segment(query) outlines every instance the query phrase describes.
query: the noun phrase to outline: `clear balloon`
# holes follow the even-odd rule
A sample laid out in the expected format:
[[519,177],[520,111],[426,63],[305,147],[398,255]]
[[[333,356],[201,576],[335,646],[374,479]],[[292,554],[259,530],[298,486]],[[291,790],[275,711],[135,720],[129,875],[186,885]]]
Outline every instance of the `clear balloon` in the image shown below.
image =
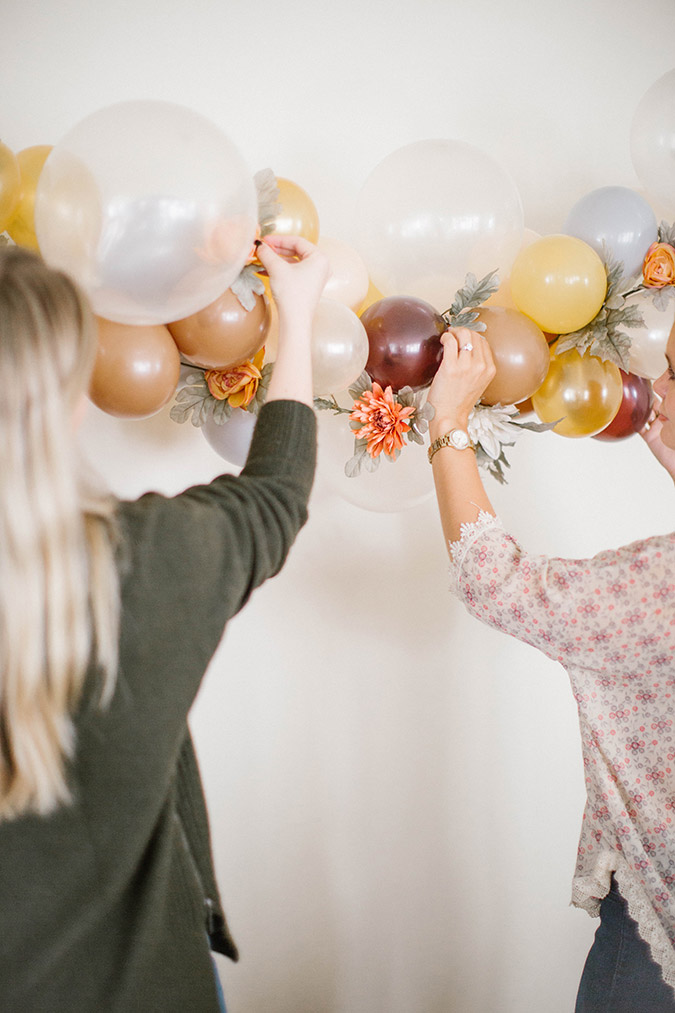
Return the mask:
[[136,419],[148,417],[156,413],[170,401],[179,383],[181,366],[179,352],[166,327],[161,325],[131,326],[98,318],[98,351],[90,384],[89,395],[94,404],[107,413],[121,418]]
[[670,299],[665,310],[660,310],[655,306],[652,298],[642,293],[637,293],[626,298],[626,306],[637,306],[646,324],[645,328],[631,328],[628,332],[631,338],[631,345],[629,355],[629,366],[631,373],[653,380],[657,379],[667,367],[667,361],[665,355],[668,337],[675,321],[675,300]]
[[[332,492],[353,505],[369,511],[384,513],[393,513],[414,507],[431,499],[434,494],[433,476],[427,460],[427,447],[406,443],[395,463],[383,458],[377,469],[371,473],[363,468],[358,476],[349,478],[344,474],[344,466],[354,453],[354,437],[345,415],[335,415],[327,411],[318,412],[318,475]],[[345,400],[343,405],[347,407],[352,403]]]
[[361,308],[368,292],[369,282],[367,268],[360,254],[348,244],[334,238],[322,236],[317,243],[318,247],[327,257],[330,269],[330,274],[321,297],[339,301],[355,312]]
[[300,235],[315,244],[319,237],[319,216],[315,205],[307,192],[295,182],[282,177],[277,177],[277,183],[279,190],[279,197],[280,211],[275,220],[273,232],[280,235]]
[[[484,304],[486,306],[500,306],[512,309],[517,309],[512,297],[510,283],[510,276],[501,276],[498,290],[489,297]],[[524,228],[519,252],[524,249],[541,237],[540,234],[528,228]]]
[[386,295],[410,295],[426,300],[442,313],[450,305],[458,288],[463,285],[468,271],[480,277],[497,268],[506,276],[522,241],[523,215],[520,197],[512,179],[491,157],[471,145],[455,140],[429,140],[412,143],[396,150],[376,166],[367,179],[358,198],[357,216],[359,231],[357,245],[367,265],[372,282]]
[[481,307],[478,311],[478,320],[487,327],[484,333],[492,352],[497,374],[483,393],[481,400],[485,405],[510,405],[526,400],[540,387],[546,377],[549,367],[549,348],[546,338],[538,326],[530,319],[516,310],[503,307]]
[[671,218],[675,213],[675,69],[669,71],[652,84],[638,104],[632,119],[630,130],[630,146],[631,156],[636,173],[650,201],[660,203]]
[[[129,101],[98,110],[77,124],[54,148],[46,162],[36,194],[36,230],[45,261],[68,272],[86,289],[98,315],[123,323],[141,325],[170,322],[191,315],[212,302],[233,283],[249,255],[257,225],[257,199],[253,179],[239,152],[221,129],[201,115],[182,106],[160,101]],[[72,222],[79,233],[83,219],[86,243],[63,242]],[[82,193],[72,180],[74,168],[89,180]],[[93,242],[91,231],[97,212],[101,214]]]
[[213,302],[195,314],[166,325],[184,358],[195,365],[205,368],[224,369],[252,358],[265,343],[272,321],[272,315],[269,302],[264,295],[256,295],[253,309],[246,310],[232,291],[228,289]]
[[37,145],[21,150],[16,156],[20,174],[20,191],[19,198],[7,227],[8,234],[17,244],[37,251],[41,249],[36,233],[35,213],[36,209],[36,192],[46,160],[53,148],[48,145]]
[[649,380],[620,370],[620,374],[623,386],[622,400],[618,412],[606,428],[594,436],[594,439],[605,441],[618,441],[640,432],[648,420],[651,413],[654,400],[653,388]]
[[626,187],[618,186],[606,186],[592,191],[579,200],[570,211],[563,229],[564,233],[583,240],[602,257],[604,242],[615,259],[623,262],[625,278],[640,275],[645,252],[657,237],[657,222],[652,208],[640,194]]
[[532,396],[532,403],[536,414],[541,421],[556,424],[553,431],[562,436],[575,438],[594,435],[606,428],[619,410],[623,394],[623,387],[619,368],[614,364],[586,354],[581,356],[574,348],[557,356],[553,347],[549,370],[544,383]]
[[19,200],[21,189],[21,178],[18,160],[15,155],[4,143],[0,142],[0,232],[5,231],[13,216]]
[[313,389],[316,396],[340,392],[349,387],[361,374],[365,368],[369,352],[368,338],[363,324],[352,310],[337,301],[322,298],[317,306],[312,327],[312,357]]
[[519,253],[513,265],[510,282],[512,296],[517,308],[535,321],[543,331],[558,334],[570,333],[588,324],[601,308],[606,293],[607,277],[603,263],[598,255],[587,243],[572,236],[560,235],[548,235],[540,238]]
[[390,385],[395,392],[406,385],[419,390],[431,383],[442,358],[442,346],[440,338],[447,328],[445,321],[428,302],[414,297],[389,296],[371,305],[360,317],[368,335],[369,352],[366,369],[371,378],[385,388]]
[[201,427],[201,431],[207,442],[218,455],[229,463],[237,467],[243,467],[247,457],[256,423],[256,415],[237,407],[223,424],[218,424],[211,418]]

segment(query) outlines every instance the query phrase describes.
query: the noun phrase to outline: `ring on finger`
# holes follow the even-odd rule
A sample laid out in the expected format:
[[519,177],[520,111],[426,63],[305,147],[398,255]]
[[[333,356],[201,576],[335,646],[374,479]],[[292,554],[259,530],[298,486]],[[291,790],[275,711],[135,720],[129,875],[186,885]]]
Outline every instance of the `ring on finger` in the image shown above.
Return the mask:
[[462,346],[461,345],[460,351],[472,351],[473,348],[473,344],[469,342]]

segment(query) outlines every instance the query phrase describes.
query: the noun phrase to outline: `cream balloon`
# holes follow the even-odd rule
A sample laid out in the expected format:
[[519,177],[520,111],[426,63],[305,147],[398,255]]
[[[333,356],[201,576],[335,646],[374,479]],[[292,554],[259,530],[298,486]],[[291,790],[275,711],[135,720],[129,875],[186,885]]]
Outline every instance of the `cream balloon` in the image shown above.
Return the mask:
[[675,319],[675,299],[670,299],[665,310],[656,309],[650,296],[638,293],[626,299],[626,306],[636,306],[642,314],[646,327],[628,330],[631,340],[629,371],[638,376],[652,380],[658,378],[667,367],[665,351],[669,335]]
[[349,387],[360,375],[368,361],[369,347],[365,328],[355,313],[342,303],[329,299],[321,299],[315,313],[312,331],[312,362],[314,394],[318,396],[342,391]]
[[348,244],[338,239],[322,236],[317,243],[318,247],[327,257],[330,269],[330,274],[321,297],[335,300],[347,306],[355,312],[360,309],[368,293],[369,283],[368,273],[365,263],[359,253]]
[[245,463],[252,439],[257,418],[255,414],[236,407],[232,412],[229,418],[221,424],[216,423],[212,417],[208,419],[201,429],[202,434],[214,451],[224,460],[237,467],[242,467]]

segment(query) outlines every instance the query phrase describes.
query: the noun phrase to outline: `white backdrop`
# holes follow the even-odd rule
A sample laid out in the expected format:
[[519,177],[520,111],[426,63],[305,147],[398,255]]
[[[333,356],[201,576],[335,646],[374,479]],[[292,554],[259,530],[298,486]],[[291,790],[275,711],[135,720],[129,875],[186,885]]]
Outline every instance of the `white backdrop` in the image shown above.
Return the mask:
[[[450,597],[442,536],[432,500],[404,512],[375,515],[336,495],[325,458],[321,461],[309,519],[282,574],[261,589],[229,627],[191,717],[209,796],[218,874],[242,959],[238,966],[218,961],[233,1013],[569,1013],[595,922],[567,905],[584,795],[576,713],[563,670],[528,648],[481,627]],[[630,116],[647,88],[674,64],[675,10],[671,0],[506,1],[411,0],[273,3],[269,0],[116,0],[3,0],[0,24],[0,83],[4,97],[0,136],[13,149],[56,141],[85,114],[114,101],[144,97],[180,101],[209,116],[229,133],[254,171],[267,166],[305,187],[318,207],[323,234],[352,242],[357,194],[368,173],[384,156],[407,142],[434,137],[465,140],[491,154],[512,174],[522,195],[526,226],[542,233],[559,231],[572,204],[591,189],[611,184],[639,187],[628,153]],[[488,479],[492,499],[509,528],[533,551],[583,556],[672,526],[673,488],[637,438],[616,445],[526,433],[511,453],[509,483],[504,489]],[[82,433],[87,451],[117,493],[130,497],[150,488],[171,492],[214,475],[222,464],[195,429],[172,424],[166,411],[143,422],[120,422],[91,408]]]

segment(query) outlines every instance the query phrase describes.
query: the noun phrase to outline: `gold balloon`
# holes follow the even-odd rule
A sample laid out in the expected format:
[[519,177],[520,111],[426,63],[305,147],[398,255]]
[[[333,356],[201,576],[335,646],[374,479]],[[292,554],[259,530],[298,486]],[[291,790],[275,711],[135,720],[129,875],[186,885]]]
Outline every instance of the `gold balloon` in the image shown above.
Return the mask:
[[487,405],[501,404],[506,405],[515,404],[528,398],[541,386],[548,372],[550,356],[548,343],[540,328],[529,318],[516,310],[505,307],[493,306],[480,308],[477,319],[486,326],[485,337],[491,348],[496,368],[496,375],[484,392],[481,401]]
[[557,422],[554,431],[560,435],[572,438],[595,435],[607,427],[619,410],[623,395],[623,385],[619,368],[613,363],[604,361],[587,353],[581,356],[574,348],[557,356],[552,347],[549,371],[543,384],[532,396],[532,403],[539,420],[549,423]]
[[136,419],[148,417],[156,413],[169,402],[177,387],[180,374],[180,354],[168,330],[165,325],[133,326],[114,322],[97,317],[99,336],[98,350],[89,390],[89,397],[95,405],[107,413],[121,418]]
[[599,256],[588,244],[577,238],[565,235],[548,235],[536,240],[519,253],[513,265],[510,280],[511,295],[517,308],[531,318],[545,331],[557,334],[570,333],[588,324],[601,308],[606,293],[607,279],[605,268]]
[[247,311],[229,288],[216,300],[197,313],[166,325],[183,357],[193,364],[203,368],[224,369],[252,358],[264,344],[271,325],[272,317],[269,303],[265,295],[256,295],[254,307]]
[[4,143],[0,142],[0,232],[5,231],[15,212],[19,199],[21,187],[21,178],[18,160],[12,151]]
[[319,237],[319,219],[317,209],[308,194],[297,184],[285,178],[277,177],[277,183],[279,190],[278,204],[282,207],[274,222],[273,233],[280,235],[300,235],[315,244]]
[[18,202],[11,219],[7,226],[7,231],[12,239],[19,245],[35,250],[40,250],[35,231],[35,223],[34,218],[36,190],[41,172],[47,158],[52,149],[50,145],[36,145],[22,150],[16,156],[19,167],[21,180],[20,194]]
[[369,281],[369,286],[365,297],[361,305],[358,310],[358,314],[359,316],[367,309],[376,302],[380,301],[384,297],[381,291],[374,285],[372,281]]

